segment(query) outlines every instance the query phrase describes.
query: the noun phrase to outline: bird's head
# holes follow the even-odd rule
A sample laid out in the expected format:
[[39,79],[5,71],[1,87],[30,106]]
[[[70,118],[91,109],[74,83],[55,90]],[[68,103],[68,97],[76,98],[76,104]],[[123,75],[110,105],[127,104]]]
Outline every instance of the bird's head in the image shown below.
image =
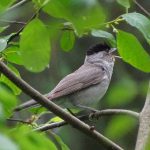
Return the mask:
[[87,50],[86,57],[86,61],[90,61],[90,62],[94,61],[93,62],[101,60],[102,62],[102,60],[110,62],[112,62],[116,59],[113,58],[115,58],[113,54],[111,53],[113,52],[117,49],[115,48],[111,48],[109,45],[105,44],[98,44],[96,45],[91,47]]

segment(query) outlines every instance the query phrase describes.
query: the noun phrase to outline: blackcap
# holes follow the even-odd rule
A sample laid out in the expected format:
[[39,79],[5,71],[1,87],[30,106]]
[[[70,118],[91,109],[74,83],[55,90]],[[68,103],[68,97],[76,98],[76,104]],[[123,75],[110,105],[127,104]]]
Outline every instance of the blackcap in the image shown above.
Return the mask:
[[[115,62],[114,55],[113,56],[112,53],[115,49],[114,48],[110,48],[107,44],[98,44],[92,47],[87,51],[84,63],[79,69],[68,75],[63,78],[51,92],[45,95],[48,99],[60,104],[66,108],[78,108],[76,107],[85,108],[97,108],[99,102],[106,92],[110,83],[114,65],[114,60]],[[34,106],[38,103],[37,102],[33,100],[31,100],[27,102],[22,104],[15,109],[15,111],[19,111],[29,107]]]

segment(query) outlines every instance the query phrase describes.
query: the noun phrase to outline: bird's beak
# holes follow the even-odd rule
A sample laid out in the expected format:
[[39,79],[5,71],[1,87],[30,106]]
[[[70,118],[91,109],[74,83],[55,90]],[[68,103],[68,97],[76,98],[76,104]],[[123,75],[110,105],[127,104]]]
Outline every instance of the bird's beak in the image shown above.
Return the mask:
[[109,54],[112,53],[118,49],[116,48],[112,48],[109,50]]

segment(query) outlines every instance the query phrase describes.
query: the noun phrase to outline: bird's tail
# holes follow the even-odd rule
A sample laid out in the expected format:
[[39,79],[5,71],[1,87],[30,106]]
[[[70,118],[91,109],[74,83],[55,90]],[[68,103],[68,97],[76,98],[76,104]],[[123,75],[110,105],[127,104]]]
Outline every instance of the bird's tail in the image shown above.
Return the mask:
[[39,105],[35,100],[30,100],[16,107],[16,108],[13,110],[17,112],[31,107]]
[[[29,109],[28,108],[40,106],[40,104],[38,103],[33,99],[30,100],[18,106],[13,110],[16,112],[21,111],[25,109]],[[49,93],[44,95],[45,96],[50,100],[51,100],[51,96],[50,95],[52,94]]]

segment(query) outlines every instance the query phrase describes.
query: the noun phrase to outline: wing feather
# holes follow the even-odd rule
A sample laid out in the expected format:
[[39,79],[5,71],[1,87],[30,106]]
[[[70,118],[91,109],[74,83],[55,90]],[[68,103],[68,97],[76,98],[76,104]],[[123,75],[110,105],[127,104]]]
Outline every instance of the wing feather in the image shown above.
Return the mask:
[[70,74],[60,81],[56,87],[48,94],[48,97],[52,97],[50,98],[54,99],[58,97],[61,97],[75,92],[81,89],[86,88],[89,86],[100,83],[103,79],[102,77],[104,77],[104,73],[105,73],[99,65],[99,67],[92,64],[88,64],[86,65],[84,64],[77,70],[71,74]]

